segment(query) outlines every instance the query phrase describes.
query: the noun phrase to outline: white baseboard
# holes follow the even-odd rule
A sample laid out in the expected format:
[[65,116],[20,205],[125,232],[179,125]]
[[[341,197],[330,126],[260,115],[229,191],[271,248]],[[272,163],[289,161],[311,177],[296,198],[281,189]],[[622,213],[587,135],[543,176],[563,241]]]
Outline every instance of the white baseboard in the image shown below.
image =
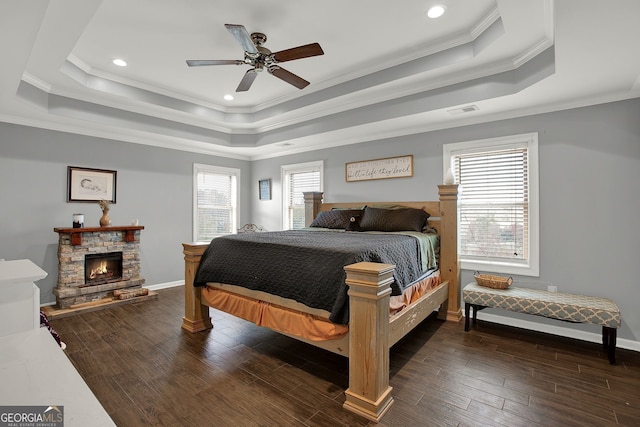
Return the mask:
[[180,286],[184,285],[184,280],[178,280],[180,281],[169,282],[152,285],[146,286],[143,287],[153,291]]
[[[480,320],[540,332],[597,343],[602,343],[602,338],[601,334],[582,331],[564,327],[539,323],[525,320],[485,313],[478,312],[476,317]],[[627,339],[622,339],[617,337],[616,347],[632,350],[640,352],[640,341],[636,341]]]

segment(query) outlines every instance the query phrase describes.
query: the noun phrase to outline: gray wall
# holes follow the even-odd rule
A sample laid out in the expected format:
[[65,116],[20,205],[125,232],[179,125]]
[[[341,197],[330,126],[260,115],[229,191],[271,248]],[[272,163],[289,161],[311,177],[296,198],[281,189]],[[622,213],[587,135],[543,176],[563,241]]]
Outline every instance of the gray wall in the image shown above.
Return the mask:
[[[523,286],[544,289],[551,283],[557,285],[560,292],[578,293],[613,298],[621,308],[623,324],[619,337],[640,341],[640,298],[638,272],[640,257],[640,229],[637,218],[640,207],[640,98],[627,101],[457,128],[258,161],[253,162],[253,176],[273,179],[273,200],[268,202],[253,201],[252,221],[272,230],[281,228],[281,194],[280,165],[319,160],[325,161],[324,191],[327,201],[382,200],[394,201],[436,199],[437,193],[436,184],[442,182],[442,144],[531,132],[539,133],[540,195],[540,277],[514,277]],[[414,177],[353,183],[344,182],[344,163],[405,154],[414,155]],[[482,312],[552,324],[551,320],[493,310]],[[599,331],[593,325],[565,325],[571,328],[590,332]],[[463,284],[473,281],[472,271],[463,271]]]
[[[529,132],[539,132],[541,248],[540,278],[516,277],[516,282],[543,289],[551,282],[561,291],[611,297],[620,305],[624,324],[618,335],[622,338],[640,342],[640,300],[637,275],[640,249],[640,230],[636,218],[640,201],[640,98],[627,101],[426,133],[251,162],[246,162],[0,123],[0,258],[12,259],[29,258],[48,272],[50,276],[40,282],[43,303],[54,301],[51,289],[55,286],[57,273],[57,236],[53,227],[70,225],[73,212],[85,212],[87,225],[96,224],[101,212],[95,204],[66,203],[66,167],[70,165],[118,170],[118,199],[110,213],[113,223],[128,224],[131,218],[139,218],[145,229],[142,233],[142,273],[150,286],[183,279],[183,264],[180,242],[191,240],[192,217],[191,204],[193,162],[240,168],[242,172],[242,205],[241,223],[252,222],[274,231],[281,228],[280,165],[319,160],[325,161],[325,194],[329,201],[437,199],[436,184],[442,182],[442,144]],[[345,182],[343,165],[347,162],[407,154],[414,155],[414,177],[408,178],[352,183]],[[272,201],[258,201],[257,180],[272,178]],[[594,332],[592,325],[567,325],[571,328]],[[529,321],[543,323],[552,321],[531,316],[521,316]],[[463,270],[463,283],[472,281],[472,272]],[[517,314],[495,311],[497,315],[518,318]]]
[[[196,154],[104,139],[0,123],[0,257],[8,260],[28,258],[50,274],[37,284],[41,289],[41,303],[56,301],[52,291],[57,282],[57,248],[58,234],[53,231],[53,227],[71,227],[73,213],[85,213],[85,226],[98,226],[101,211],[97,203],[67,203],[67,166],[73,166],[117,170],[117,200],[110,210],[110,217],[113,225],[129,225],[132,218],[138,218],[144,229],[141,233],[141,274],[146,280],[146,285],[156,285],[184,279],[184,267],[181,242],[192,241],[192,177],[193,163],[241,168],[241,206],[250,206],[251,166],[249,162]],[[250,211],[241,212],[241,224],[250,221]]]

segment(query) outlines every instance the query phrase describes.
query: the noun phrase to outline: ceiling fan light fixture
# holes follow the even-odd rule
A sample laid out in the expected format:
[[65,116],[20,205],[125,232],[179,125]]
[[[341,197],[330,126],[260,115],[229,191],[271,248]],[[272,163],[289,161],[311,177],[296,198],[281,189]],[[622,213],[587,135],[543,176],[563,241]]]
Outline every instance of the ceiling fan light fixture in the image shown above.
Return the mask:
[[270,74],[289,84],[302,89],[311,83],[277,65],[282,62],[323,55],[323,51],[318,42],[279,51],[274,53],[262,45],[268,39],[264,33],[249,33],[244,26],[235,24],[224,24],[227,29],[244,49],[244,60],[186,60],[188,67],[215,65],[225,65],[229,64],[242,65],[249,65],[254,67],[246,71],[235,92],[243,92],[249,90],[258,74],[265,70]]
[[125,60],[118,58],[117,58],[112,61],[113,63],[114,64],[121,67],[125,67],[127,66],[127,62]]
[[446,7],[443,5],[434,5],[428,9],[427,14],[428,17],[433,19],[441,17],[446,11]]

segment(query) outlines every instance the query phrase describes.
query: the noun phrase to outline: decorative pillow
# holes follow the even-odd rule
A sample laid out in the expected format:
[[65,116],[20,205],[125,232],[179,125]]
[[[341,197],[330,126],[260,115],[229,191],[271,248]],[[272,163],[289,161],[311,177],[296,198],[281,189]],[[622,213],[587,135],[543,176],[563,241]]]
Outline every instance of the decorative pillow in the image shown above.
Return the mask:
[[360,222],[360,227],[361,231],[416,231],[421,232],[426,224],[429,214],[420,209],[410,208],[383,209],[373,208],[367,206],[364,211],[363,215]]
[[359,214],[355,215],[355,214],[350,217],[349,222],[346,228],[344,229],[347,231],[362,231],[360,225],[360,221],[363,215]]
[[334,229],[345,229],[349,226],[351,218],[355,216],[359,217],[362,213],[362,210],[357,210],[352,209],[348,210],[341,210],[321,211],[311,224],[310,227],[318,227]]

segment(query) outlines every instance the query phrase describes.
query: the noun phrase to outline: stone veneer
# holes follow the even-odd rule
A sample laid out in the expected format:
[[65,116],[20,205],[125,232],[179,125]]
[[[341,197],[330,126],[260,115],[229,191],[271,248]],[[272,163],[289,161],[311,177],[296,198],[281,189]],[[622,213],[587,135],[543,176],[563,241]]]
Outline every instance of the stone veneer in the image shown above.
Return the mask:
[[[58,281],[57,286],[53,291],[56,298],[58,308],[68,308],[74,305],[100,300],[113,296],[113,289],[134,289],[141,288],[146,279],[140,277],[140,253],[139,248],[142,226],[128,226],[118,227],[107,227],[79,229],[67,228],[57,228],[53,230],[59,233],[58,262]],[[111,252],[122,252],[122,277],[121,281],[85,286],[85,254],[102,254]]]

